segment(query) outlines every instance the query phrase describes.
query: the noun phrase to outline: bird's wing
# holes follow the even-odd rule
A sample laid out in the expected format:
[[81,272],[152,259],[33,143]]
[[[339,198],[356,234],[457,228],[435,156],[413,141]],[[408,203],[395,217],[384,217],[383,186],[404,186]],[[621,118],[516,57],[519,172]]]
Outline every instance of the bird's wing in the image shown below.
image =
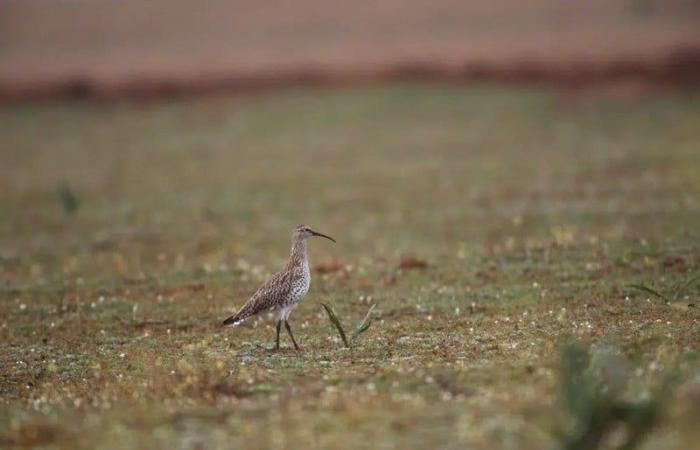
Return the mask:
[[226,319],[223,323],[224,325],[234,327],[238,325],[248,318],[261,312],[266,311],[278,305],[289,293],[291,289],[291,273],[287,271],[283,271],[275,274],[263,284],[241,308],[236,314]]

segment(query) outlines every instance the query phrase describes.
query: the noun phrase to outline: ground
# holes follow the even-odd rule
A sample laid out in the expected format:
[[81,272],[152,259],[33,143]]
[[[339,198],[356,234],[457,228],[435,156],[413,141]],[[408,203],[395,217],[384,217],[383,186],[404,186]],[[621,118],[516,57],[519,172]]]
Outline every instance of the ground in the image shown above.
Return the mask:
[[[298,448],[308,443],[327,448],[545,448],[553,443],[556,424],[566,417],[558,395],[560,348],[571,341],[626,361],[629,399],[643,397],[671,367],[681,374],[658,427],[644,443],[648,449],[687,449],[697,445],[700,391],[698,286],[691,287],[680,300],[668,302],[626,287],[641,282],[666,293],[697,272],[700,261],[700,104],[695,92],[661,92],[620,99],[523,87],[395,84],[338,90],[299,89],[258,95],[151,103],[45,103],[0,109],[0,447],[93,448]],[[291,230],[303,222],[338,240],[311,240],[312,290],[290,318],[303,352],[295,352],[285,335],[281,352],[273,353],[274,321],[265,316],[232,330],[219,326],[288,256]],[[377,304],[371,328],[346,350],[319,305],[330,303],[348,329],[359,322],[372,304]]]
[[370,79],[455,78],[553,80],[575,84],[627,78],[697,85],[700,74],[700,2],[696,0],[484,0],[358,0],[343,3],[320,0],[273,1],[234,0],[161,0],[79,1],[5,0],[0,18],[0,100],[58,96],[83,97],[159,96],[196,91],[241,90],[279,85],[347,83]]

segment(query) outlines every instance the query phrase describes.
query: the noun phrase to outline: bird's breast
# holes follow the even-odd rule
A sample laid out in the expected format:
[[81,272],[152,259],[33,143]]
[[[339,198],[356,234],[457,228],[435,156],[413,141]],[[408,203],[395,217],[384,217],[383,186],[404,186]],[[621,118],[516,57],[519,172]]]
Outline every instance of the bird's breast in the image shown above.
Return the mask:
[[294,280],[292,284],[291,301],[294,302],[298,302],[305,296],[309,289],[310,285],[310,276],[300,276]]
[[301,300],[306,294],[309,290],[311,277],[310,276],[310,271],[307,263],[302,265],[300,272],[299,270],[298,276],[293,279],[290,300],[293,302],[297,302]]

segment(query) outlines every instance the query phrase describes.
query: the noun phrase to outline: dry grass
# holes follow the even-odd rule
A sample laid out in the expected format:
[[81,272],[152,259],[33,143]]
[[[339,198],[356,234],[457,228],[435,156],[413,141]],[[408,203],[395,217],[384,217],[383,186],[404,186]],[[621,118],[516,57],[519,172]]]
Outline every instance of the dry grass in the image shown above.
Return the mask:
[[[629,376],[628,399],[641,398],[671,366],[684,375],[646,448],[690,448],[698,439],[700,317],[697,285],[671,305],[624,287],[633,282],[668,290],[699,270],[700,112],[696,96],[668,95],[625,102],[596,99],[563,103],[555,93],[523,89],[400,85],[338,91],[299,90],[254,97],[151,104],[45,104],[0,110],[0,206],[3,217],[0,233],[0,446],[68,448],[296,448],[306,444],[338,448],[542,448],[554,442],[552,430],[563,414],[557,399],[558,348],[572,339],[591,345],[595,355],[624,355]],[[290,319],[303,352],[267,350],[274,338],[273,322],[263,317],[233,331],[218,326],[287,256],[289,231],[300,221],[338,238],[338,244],[311,242],[312,258],[321,264],[309,295]],[[329,302],[345,324],[356,324],[376,302],[373,325],[351,349],[344,349],[320,305]],[[58,191],[67,187],[77,200],[77,211],[65,214]],[[419,268],[401,264],[410,259],[428,264]]]

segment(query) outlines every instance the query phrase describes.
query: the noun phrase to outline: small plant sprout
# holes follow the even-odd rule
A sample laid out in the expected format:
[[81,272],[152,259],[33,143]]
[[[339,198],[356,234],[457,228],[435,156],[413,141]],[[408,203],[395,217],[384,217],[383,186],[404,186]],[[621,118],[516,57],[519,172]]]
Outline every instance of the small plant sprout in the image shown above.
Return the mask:
[[371,321],[371,315],[376,305],[377,304],[373,304],[368,311],[362,321],[353,331],[351,335],[351,342],[357,339],[359,335],[366,331],[370,327]]
[[671,370],[651,392],[648,397],[635,400],[628,399],[628,374],[624,369],[627,361],[609,357],[597,358],[603,361],[602,366],[587,349],[577,345],[568,345],[562,353],[560,379],[560,399],[567,419],[558,422],[554,432],[557,443],[554,448],[561,450],[585,450],[601,448],[617,430],[625,430],[624,439],[618,446],[612,447],[621,450],[631,450],[638,447],[659,422],[677,377],[676,371]]
[[352,343],[363,333],[368,330],[371,324],[371,316],[376,304],[372,305],[361,322],[352,332],[349,339],[339,319],[331,307],[324,303],[320,303],[325,310],[331,322],[337,330],[345,347],[350,348]]
[[324,303],[320,303],[325,310],[331,322],[337,330],[345,346],[349,348],[349,343],[345,332],[338,318],[330,306],[329,306]]
[[628,287],[634,289],[647,293],[659,298],[669,303],[677,301],[681,299],[686,291],[696,282],[700,281],[700,275],[696,275],[679,284],[673,293],[669,295],[656,290],[644,284],[629,284]]
[[57,187],[57,193],[61,203],[63,210],[66,215],[71,215],[77,212],[80,205],[79,199],[75,193],[67,183],[63,183]]

